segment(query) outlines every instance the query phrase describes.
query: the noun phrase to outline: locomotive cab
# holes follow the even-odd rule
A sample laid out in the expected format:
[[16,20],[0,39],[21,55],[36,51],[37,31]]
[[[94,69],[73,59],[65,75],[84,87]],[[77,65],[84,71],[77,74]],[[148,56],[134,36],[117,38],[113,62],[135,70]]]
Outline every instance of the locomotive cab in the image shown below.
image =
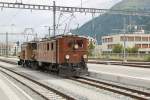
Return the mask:
[[65,36],[59,40],[60,46],[62,46],[61,49],[62,47],[61,51],[59,51],[61,55],[59,59],[59,63],[61,63],[59,70],[62,75],[68,74],[68,76],[79,76],[88,74],[87,62],[88,60],[88,40],[86,38],[77,36],[66,36],[65,38]]
[[31,66],[32,61],[35,59],[35,53],[37,48],[37,44],[34,40],[34,42],[25,42],[25,43],[21,45],[21,51],[19,55],[19,57],[20,61],[18,61],[18,65],[29,66]]

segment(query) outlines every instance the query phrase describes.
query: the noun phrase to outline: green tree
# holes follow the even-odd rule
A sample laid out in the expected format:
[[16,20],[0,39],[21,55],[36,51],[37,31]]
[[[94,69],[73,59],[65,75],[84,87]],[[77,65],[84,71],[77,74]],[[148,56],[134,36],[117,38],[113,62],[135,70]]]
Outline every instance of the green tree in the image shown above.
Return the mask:
[[89,56],[92,56],[92,53],[95,47],[92,41],[91,40],[88,46],[88,50],[89,48],[88,52]]
[[130,48],[129,46],[126,50],[128,53],[138,53],[139,48],[135,47]]
[[113,47],[112,52],[115,53],[121,53],[123,49],[123,46],[121,44],[117,44]]
[[128,53],[132,53],[132,48],[128,47],[127,49],[126,47],[126,52]]
[[131,49],[131,53],[138,53],[139,48],[135,47],[132,47]]
[[150,55],[146,55],[148,56],[145,56],[145,61],[146,61],[150,62]]

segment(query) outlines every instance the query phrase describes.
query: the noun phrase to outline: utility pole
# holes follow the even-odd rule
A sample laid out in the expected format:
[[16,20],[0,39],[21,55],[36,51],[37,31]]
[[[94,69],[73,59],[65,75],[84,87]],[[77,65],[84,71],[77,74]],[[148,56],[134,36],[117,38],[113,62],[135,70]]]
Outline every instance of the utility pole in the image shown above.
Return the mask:
[[6,57],[8,57],[8,33],[6,31]]
[[22,0],[16,0],[15,3],[22,3]]
[[76,29],[78,34],[79,28],[79,24],[77,24],[77,28]]
[[51,28],[49,26],[48,30],[49,34],[49,38],[50,38]]
[[123,54],[123,61],[126,62],[127,62],[126,57],[126,34],[125,36],[126,32],[126,18],[124,16],[124,22],[123,20],[124,24],[124,32],[123,30],[124,34],[124,41]]
[[82,0],[81,1],[81,9],[82,7]]
[[95,18],[94,20],[95,15],[96,14],[92,13],[92,32],[91,33],[93,37],[95,32],[94,30],[95,26]]
[[54,28],[53,32],[54,38],[56,34],[56,5],[54,0],[53,3],[53,30]]

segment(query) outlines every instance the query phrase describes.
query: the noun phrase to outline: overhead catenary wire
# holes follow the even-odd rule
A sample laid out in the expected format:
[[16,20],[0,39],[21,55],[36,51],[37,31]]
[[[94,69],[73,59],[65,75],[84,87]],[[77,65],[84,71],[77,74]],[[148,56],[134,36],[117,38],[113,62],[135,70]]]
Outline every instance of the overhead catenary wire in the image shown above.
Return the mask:
[[74,17],[74,14],[72,13],[68,22],[68,32],[70,32],[70,26],[71,22]]
[[58,27],[59,29],[59,24],[61,17],[62,19],[63,14],[62,11],[59,15],[58,20],[56,27],[57,34],[59,34],[59,30]]
[[[65,24],[64,31],[63,33],[66,32],[67,29],[69,33],[69,28],[71,23],[71,19],[72,20],[74,16],[72,12],[71,15],[69,12],[70,16],[66,17],[63,21],[60,22],[60,20],[63,16],[65,14],[60,14],[58,18],[57,29],[59,33],[59,27],[60,27]],[[67,25],[67,23],[68,23],[68,24]]]
[[[60,6],[56,6],[56,11],[66,12],[70,13],[77,12],[92,13],[100,13],[102,14],[110,12],[110,14],[117,14],[132,15],[146,16],[150,16],[150,12],[146,11],[136,11],[122,10],[118,10],[106,9],[90,8],[85,8],[81,7],[83,8],[77,7],[70,7]],[[0,2],[0,4],[3,4],[1,5],[0,6],[2,8],[14,8],[23,9],[38,10],[53,10],[53,6],[45,5],[36,5],[32,4],[16,3]]]
[[[102,14],[109,12],[111,14],[116,14],[131,15],[146,16],[150,16],[150,12],[149,11],[145,11],[129,10],[123,10],[107,9],[91,8],[85,8],[81,7],[83,8],[77,7],[70,7],[60,6],[56,6],[55,5],[56,11],[67,12],[72,12],[70,13],[74,12],[78,12],[91,13],[104,13]],[[31,4],[17,3],[1,2],[0,3],[0,7],[3,8],[8,8],[23,9],[42,10],[53,10],[53,7],[55,6],[44,5],[37,5]]]

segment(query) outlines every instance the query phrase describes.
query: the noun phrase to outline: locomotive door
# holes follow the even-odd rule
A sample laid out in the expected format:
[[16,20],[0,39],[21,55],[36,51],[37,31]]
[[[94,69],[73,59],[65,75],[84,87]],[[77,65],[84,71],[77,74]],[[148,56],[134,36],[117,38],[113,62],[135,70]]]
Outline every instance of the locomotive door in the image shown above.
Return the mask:
[[59,46],[58,40],[56,40],[56,61],[57,65],[59,61],[58,62],[59,58],[59,52],[58,47],[59,49],[58,45]]
[[[54,41],[50,41],[50,59],[51,63],[57,63],[57,40],[52,40]],[[47,54],[47,56],[48,56],[48,55]]]
[[25,59],[25,50],[23,50],[22,53],[22,58]]

